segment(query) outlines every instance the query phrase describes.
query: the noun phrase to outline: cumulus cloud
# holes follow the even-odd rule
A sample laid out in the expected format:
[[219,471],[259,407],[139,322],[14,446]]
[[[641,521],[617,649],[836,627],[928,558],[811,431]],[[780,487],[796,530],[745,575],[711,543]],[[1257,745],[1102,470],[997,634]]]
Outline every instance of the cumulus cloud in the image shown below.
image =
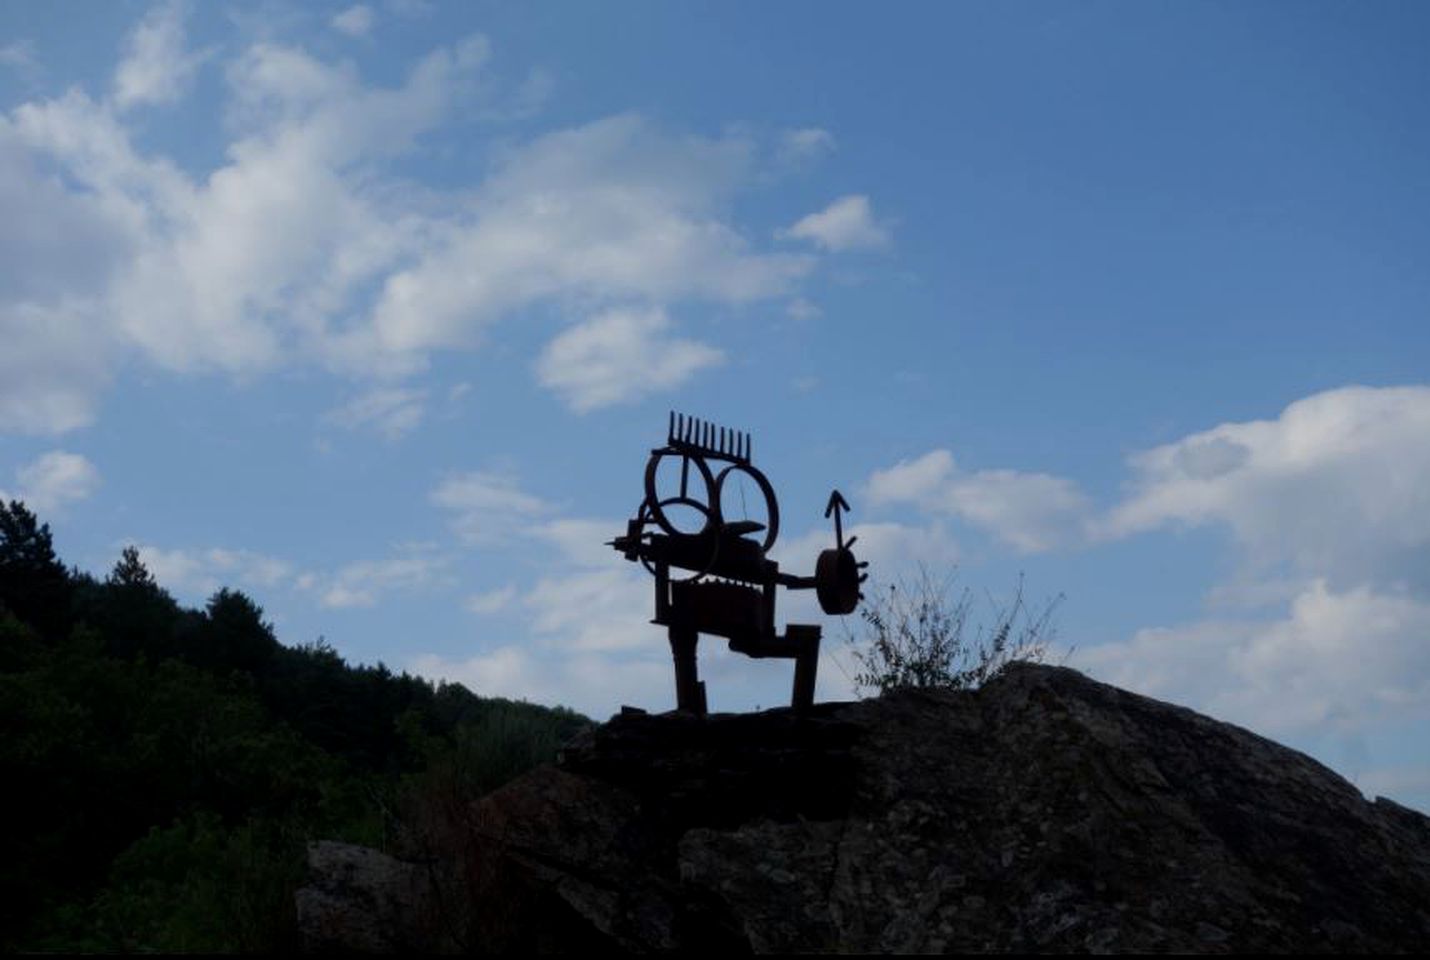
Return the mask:
[[562,649],[588,653],[648,649],[652,641],[650,622],[653,612],[650,581],[644,570],[617,566],[611,569],[585,571],[541,579],[522,599],[530,613],[533,632],[561,638]]
[[821,128],[808,127],[788,130],[781,135],[775,156],[779,162],[789,165],[796,165],[816,159],[835,151],[835,140],[832,134]]
[[40,70],[40,64],[36,56],[33,42],[27,39],[16,39],[0,47],[0,65],[11,69],[27,80],[35,78]]
[[464,601],[463,605],[469,612],[480,615],[485,615],[495,613],[507,608],[517,595],[517,587],[513,584],[509,584],[504,587],[491,591],[471,595]]
[[461,683],[477,694],[568,707],[599,720],[614,714],[622,704],[634,704],[654,711],[674,708],[674,698],[667,655],[626,656],[615,660],[608,655],[564,655],[554,658],[524,645],[506,645],[462,659],[423,653],[412,660],[409,668],[414,674],[432,679]]
[[0,432],[35,433],[60,433],[88,424],[93,419],[99,392],[110,378],[108,350],[102,331],[96,336],[93,328],[96,324],[91,303],[62,302],[51,305],[30,303],[0,304],[0,341],[7,345],[0,353]]
[[[459,681],[481,694],[527,699],[550,704],[564,704],[598,718],[609,715],[625,702],[659,710],[673,705],[668,651],[660,631],[649,624],[653,611],[650,578],[639,565],[619,563],[604,542],[624,529],[623,521],[572,517],[560,517],[528,525],[523,534],[552,548],[547,574],[525,590],[514,585],[469,598],[464,605],[475,614],[517,609],[530,624],[530,640],[519,646],[497,646],[464,659],[425,654],[415,658],[410,669],[422,676]],[[535,500],[526,502],[532,513],[537,512]]]
[[328,575],[304,577],[299,586],[317,594],[320,606],[333,609],[374,606],[382,594],[394,591],[414,591],[450,585],[453,581],[450,572],[451,558],[423,545],[407,545],[399,550],[398,555],[381,560],[353,562]]
[[366,35],[371,29],[375,21],[374,11],[366,5],[359,4],[347,8],[333,16],[330,21],[331,26],[340,32],[353,37]]
[[873,504],[912,504],[932,517],[953,516],[983,528],[1020,551],[1090,545],[1168,528],[1218,525],[1233,533],[1235,573],[1207,593],[1207,618],[1141,630],[1130,640],[1085,648],[1080,662],[1111,682],[1200,707],[1221,716],[1270,732],[1354,729],[1385,719],[1405,719],[1430,702],[1426,638],[1430,630],[1430,444],[1430,387],[1350,387],[1327,391],[1292,402],[1274,419],[1225,423],[1130,457],[1131,480],[1123,498],[1099,514],[1070,481],[1044,474],[961,470],[948,450],[937,450],[873,474],[867,488]]
[[202,178],[191,177],[163,158],[147,158],[134,149],[128,131],[113,112],[76,89],[55,100],[23,104],[10,116],[9,133],[30,155],[63,169],[78,185],[70,203],[104,226],[106,270],[98,289],[103,308],[92,313],[151,360],[175,370],[217,369],[237,373],[262,372],[287,357],[325,356],[332,315],[357,307],[356,290],[408,248],[411,217],[402,216],[363,175],[368,166],[404,149],[418,133],[438,122],[480,56],[481,44],[474,41],[429,55],[411,73],[406,84],[393,90],[363,88],[347,70],[322,64],[300,51],[260,43],[230,65],[233,125],[244,133],[228,149],[229,162]]
[[[473,102],[484,81],[489,44],[477,35],[424,55],[393,87],[366,84],[351,63],[330,63],[297,46],[258,41],[227,59],[224,159],[210,169],[190,170],[136,145],[128,108],[182,97],[202,56],[186,52],[181,6],[170,4],[152,10],[127,41],[110,99],[97,99],[80,89],[22,104],[0,118],[0,217],[16,228],[0,232],[0,251],[15,268],[0,275],[0,322],[12,347],[0,363],[0,430],[56,431],[86,423],[110,372],[127,353],[177,372],[217,371],[248,378],[286,364],[313,363],[360,376],[400,377],[420,373],[434,351],[474,348],[503,319],[539,303],[583,311],[590,318],[549,349],[546,370],[573,406],[586,409],[613,401],[610,383],[584,383],[560,365],[561,350],[590,349],[607,371],[615,361],[599,349],[625,323],[651,327],[667,306],[686,299],[734,303],[785,296],[815,262],[807,255],[756,249],[729,218],[731,197],[754,182],[753,143],[739,136],[703,137],[667,133],[636,115],[615,116],[494,149],[484,177],[446,193],[421,191],[397,174],[397,163]],[[668,337],[658,342],[658,359],[673,361],[676,379],[715,361],[714,348]],[[539,70],[527,86],[537,100],[551,84]]]
[[1284,565],[1303,575],[1325,575],[1338,584],[1409,579],[1430,590],[1430,486],[1423,480],[1430,475],[1430,386],[1385,388],[1349,387],[1316,394],[1290,404],[1277,419],[1223,424],[1133,457],[1134,479],[1130,495],[1112,511],[1103,528],[1106,536],[1120,536],[1170,525],[1224,524],[1232,531],[1250,563],[1263,568]]
[[92,462],[82,455],[56,449],[16,469],[17,488],[13,494],[0,491],[0,500],[21,499],[34,512],[43,514],[60,510],[67,504],[88,499],[100,485],[100,473]]
[[1217,716],[1272,734],[1358,731],[1382,721],[1412,719],[1430,714],[1430,648],[1423,639],[1430,634],[1430,602],[1406,593],[1365,586],[1336,591],[1319,578],[1306,586],[1292,601],[1283,617],[1265,620],[1208,620],[1175,627],[1143,629],[1126,642],[1104,644],[1080,651],[1076,662],[1107,680],[1138,691],[1197,704]]
[[875,221],[868,197],[863,195],[849,195],[836,200],[822,211],[810,214],[778,234],[783,237],[807,240],[819,247],[832,252],[883,247],[888,243],[888,231]]
[[508,474],[491,471],[472,471],[448,476],[429,494],[432,503],[450,512],[454,528],[465,541],[476,544],[498,542],[514,534],[531,528],[539,518],[551,512],[553,505],[521,489],[515,477]]
[[618,116],[545,136],[512,153],[483,187],[473,213],[451,226],[414,266],[389,275],[374,309],[368,336],[381,355],[399,359],[439,348],[469,345],[485,326],[504,312],[539,300],[575,297],[584,300],[664,303],[685,298],[740,302],[780,295],[813,265],[807,257],[751,252],[745,239],[719,217],[722,203],[748,175],[750,147],[743,140],[666,137],[637,116]]
[[649,621],[653,611],[649,578],[644,569],[634,564],[620,563],[605,543],[624,530],[624,522],[582,518],[561,517],[532,527],[529,534],[552,547],[557,557],[556,570],[527,590],[522,598],[523,607],[530,612],[533,632],[564,651],[575,651],[583,654],[632,650],[648,646],[650,639]]
[[394,440],[416,428],[424,417],[427,392],[421,389],[389,387],[375,389],[364,393],[328,413],[325,418],[329,422],[348,429],[369,428],[377,431],[389,440]]
[[608,310],[563,332],[546,346],[536,364],[536,373],[541,384],[559,393],[574,411],[585,413],[598,408],[631,401],[656,392],[679,386],[700,370],[723,363],[724,353],[704,343],[669,336],[670,319],[662,308]]
[[[870,577],[881,580],[894,580],[921,565],[934,569],[948,568],[959,561],[960,551],[956,541],[947,529],[937,522],[924,526],[893,522],[862,522],[844,526],[845,538],[858,537],[854,550],[860,560],[868,560]],[[782,538],[772,550],[772,558],[777,560],[783,569],[811,572],[820,551],[834,546],[832,525],[811,530],[796,538]]]
[[115,71],[113,86],[114,101],[121,110],[138,105],[172,103],[182,96],[204,58],[203,54],[192,53],[187,50],[184,25],[185,13],[183,5],[176,0],[153,8],[129,35],[125,44],[124,54]]
[[22,111],[15,116],[0,116],[0,219],[6,226],[0,237],[0,344],[0,432],[59,433],[90,422],[99,395],[105,386],[117,341],[104,310],[104,295],[112,273],[132,250],[133,212],[101,196],[68,190],[34,154],[29,144],[41,123],[37,113]]
[[1218,525],[1232,532],[1239,568],[1231,580],[1211,588],[1206,619],[1140,630],[1129,640],[1080,650],[1079,664],[1115,684],[1185,703],[1272,735],[1328,737],[1334,743],[1357,742],[1362,733],[1379,724],[1423,723],[1430,706],[1430,508],[1422,477],[1430,474],[1430,389],[1350,387],[1316,394],[1291,403],[1274,419],[1222,424],[1132,457],[1133,481],[1127,496],[1097,524],[1103,538],[1124,537],[1165,527]]
[[1020,551],[1031,553],[1080,542],[1090,517],[1091,504],[1072,482],[1052,475],[1000,469],[969,472],[959,469],[949,451],[940,449],[873,474],[868,484],[868,493],[873,504],[911,503],[931,512],[956,517],[986,531]]
[[291,565],[279,558],[252,551],[216,547],[206,548],[166,548],[140,544],[138,548],[141,560],[161,586],[179,595],[191,598],[204,598],[225,586],[245,588],[269,588],[287,582],[293,573]]

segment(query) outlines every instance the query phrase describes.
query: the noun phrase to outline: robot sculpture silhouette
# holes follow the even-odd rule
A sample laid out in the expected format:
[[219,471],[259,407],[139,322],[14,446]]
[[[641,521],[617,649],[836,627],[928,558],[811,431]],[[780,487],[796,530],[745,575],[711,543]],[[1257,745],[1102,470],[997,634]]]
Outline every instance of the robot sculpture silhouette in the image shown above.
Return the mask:
[[[645,496],[634,518],[628,521],[625,534],[608,543],[629,561],[642,563],[655,579],[655,623],[667,627],[674,663],[678,710],[704,715],[707,708],[704,683],[699,680],[696,650],[700,633],[725,637],[731,650],[755,658],[782,658],[796,661],[791,705],[800,712],[813,704],[821,629],[818,625],[787,624],[784,634],[775,631],[776,588],[813,589],[826,614],[850,614],[863,597],[858,587],[867,577],[851,549],[857,538],[844,539],[841,513],[851,508],[837,490],[831,493],[824,515],[834,519],[836,545],[819,553],[813,577],[785,574],[766,556],[779,536],[779,506],[770,482],[751,462],[751,436],[671,412],[666,446],[652,450],[645,472]],[[765,522],[726,519],[722,497],[732,476],[751,481],[763,497]],[[661,490],[662,479],[678,476],[678,490]]]

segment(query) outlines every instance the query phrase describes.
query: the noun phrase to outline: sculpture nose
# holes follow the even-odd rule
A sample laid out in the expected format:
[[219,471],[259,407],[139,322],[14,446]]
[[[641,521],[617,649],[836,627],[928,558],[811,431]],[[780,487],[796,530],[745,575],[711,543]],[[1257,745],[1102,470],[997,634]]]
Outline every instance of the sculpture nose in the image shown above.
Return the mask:
[[765,525],[756,521],[747,520],[725,522],[722,526],[722,532],[731,536],[743,536],[765,530]]

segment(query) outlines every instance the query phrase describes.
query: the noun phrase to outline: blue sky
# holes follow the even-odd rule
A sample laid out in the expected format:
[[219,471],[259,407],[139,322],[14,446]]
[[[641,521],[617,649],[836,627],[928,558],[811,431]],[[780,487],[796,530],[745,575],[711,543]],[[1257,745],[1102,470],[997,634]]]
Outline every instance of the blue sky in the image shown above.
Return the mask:
[[[250,591],[291,644],[324,637],[346,656],[602,716],[629,702],[660,710],[674,703],[669,664],[643,572],[602,547],[639,503],[644,460],[674,408],[753,432],[757,461],[781,494],[781,563],[803,571],[831,536],[821,508],[837,485],[876,579],[956,567],[962,584],[1006,598],[1022,572],[1032,601],[1065,594],[1056,622],[1071,665],[1119,685],[1197,708],[1310,752],[1362,786],[1430,810],[1430,487],[1430,14],[1422,4],[703,4],[441,5],[412,1],[362,4],[7,4],[0,16],[0,489],[37,507],[67,560],[103,574],[132,541],[168,589],[193,604],[223,583]],[[707,642],[701,654],[713,709],[747,709],[788,700],[788,664],[744,661]],[[795,597],[784,614],[827,623],[820,698],[850,696],[841,628]]]

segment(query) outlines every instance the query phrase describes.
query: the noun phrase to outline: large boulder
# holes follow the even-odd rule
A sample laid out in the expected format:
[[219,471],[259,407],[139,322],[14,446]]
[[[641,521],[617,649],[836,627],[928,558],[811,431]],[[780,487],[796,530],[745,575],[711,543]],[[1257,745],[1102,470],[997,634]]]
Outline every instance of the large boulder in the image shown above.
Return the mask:
[[[430,863],[391,942],[432,951],[696,950],[873,952],[1032,951],[1413,951],[1430,942],[1430,818],[1383,799],[1369,802],[1347,781],[1300,753],[1188,710],[1100,684],[1066,668],[1016,664],[977,692],[909,690],[862,702],[819,705],[804,717],[787,710],[707,717],[626,711],[567,746],[559,760],[475,801],[426,856]],[[347,945],[381,950],[369,931]],[[324,868],[315,861],[315,888],[322,889]],[[320,944],[341,944],[329,928]]]

